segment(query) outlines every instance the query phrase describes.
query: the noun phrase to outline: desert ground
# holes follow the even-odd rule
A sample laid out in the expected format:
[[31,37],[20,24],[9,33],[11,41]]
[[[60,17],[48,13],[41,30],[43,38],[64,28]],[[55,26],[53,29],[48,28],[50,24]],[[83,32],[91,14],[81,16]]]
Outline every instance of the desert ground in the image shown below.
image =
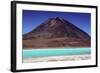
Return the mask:
[[62,37],[64,38],[52,38],[48,39],[44,38],[46,39],[40,38],[35,38],[23,40],[23,48],[49,48],[47,47],[51,48],[54,47],[52,48],[61,47],[90,47],[90,42],[88,38],[88,40],[86,39],[76,39],[72,38],[68,39],[70,38],[66,38]]

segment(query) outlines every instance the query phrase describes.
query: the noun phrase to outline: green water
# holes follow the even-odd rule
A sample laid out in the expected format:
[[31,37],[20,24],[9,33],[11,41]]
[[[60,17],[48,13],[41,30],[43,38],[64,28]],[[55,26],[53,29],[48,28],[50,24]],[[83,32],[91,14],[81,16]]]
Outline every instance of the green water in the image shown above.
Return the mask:
[[26,50],[23,50],[23,58],[36,57],[50,56],[56,56],[69,55],[76,55],[89,54],[91,53],[91,49],[89,48],[62,48],[56,49],[54,48],[50,49],[52,48],[48,48],[46,49],[32,49],[28,50],[30,49]]

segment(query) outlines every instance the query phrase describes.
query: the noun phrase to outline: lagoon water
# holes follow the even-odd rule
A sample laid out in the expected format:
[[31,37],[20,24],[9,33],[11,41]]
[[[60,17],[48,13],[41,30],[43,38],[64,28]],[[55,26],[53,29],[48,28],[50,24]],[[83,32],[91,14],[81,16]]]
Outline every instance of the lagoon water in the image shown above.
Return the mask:
[[70,55],[77,55],[90,54],[91,52],[91,48],[58,48],[60,49],[52,48],[48,48],[46,49],[24,49],[23,52],[23,58],[27,58],[36,57],[42,57],[46,56],[44,57],[49,56],[57,56]]

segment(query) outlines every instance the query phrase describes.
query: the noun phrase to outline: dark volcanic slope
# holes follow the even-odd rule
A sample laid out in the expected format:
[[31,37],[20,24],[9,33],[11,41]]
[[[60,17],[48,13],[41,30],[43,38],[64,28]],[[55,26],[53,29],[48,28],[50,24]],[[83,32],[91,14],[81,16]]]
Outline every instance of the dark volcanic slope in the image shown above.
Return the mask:
[[[90,41],[90,36],[85,32],[74,25],[68,21],[58,17],[54,17],[56,18],[50,18],[43,23],[41,24],[35,29],[28,33],[23,35],[23,39],[24,41],[23,44],[26,48],[25,43],[27,45],[28,44],[25,40],[30,40],[30,42],[32,42],[31,44],[32,45],[32,43],[36,42],[36,41],[33,40],[36,39],[44,39],[42,40],[49,39],[50,40],[51,39],[60,38],[61,41],[61,38],[67,38],[68,39],[73,38],[73,40],[74,41],[70,40],[69,42],[73,42],[77,40],[74,40],[75,39],[76,39],[80,40],[83,44],[82,40],[87,40],[88,43]],[[46,42],[43,44],[48,45],[48,41],[44,41]],[[69,40],[64,41],[61,43],[68,41]],[[49,47],[54,47],[52,45]],[[59,42],[59,39],[56,40]],[[36,40],[40,42],[42,41]],[[90,43],[87,44],[91,45],[90,44]],[[36,46],[33,44],[34,46],[32,47]],[[66,42],[65,44],[67,44]],[[57,45],[56,47],[58,47]],[[49,44],[50,46],[50,43]]]
[[90,36],[86,33],[71,23],[65,20],[58,17],[54,18],[51,18],[46,21],[38,26],[37,28],[28,33],[23,36],[24,39],[36,37],[47,38],[63,37],[67,37],[78,38],[90,38]]

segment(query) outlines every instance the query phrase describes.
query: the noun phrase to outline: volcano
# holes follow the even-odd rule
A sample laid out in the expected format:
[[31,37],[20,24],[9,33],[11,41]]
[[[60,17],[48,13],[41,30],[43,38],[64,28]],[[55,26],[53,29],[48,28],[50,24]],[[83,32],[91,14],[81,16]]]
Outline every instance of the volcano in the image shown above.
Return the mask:
[[23,48],[47,48],[51,47],[49,48],[54,47],[52,48],[57,47],[90,47],[90,36],[85,32],[81,29],[76,26],[70,22],[60,17],[53,17],[55,18],[50,18],[45,21],[42,23],[37,27],[28,33],[24,34],[23,37]]

